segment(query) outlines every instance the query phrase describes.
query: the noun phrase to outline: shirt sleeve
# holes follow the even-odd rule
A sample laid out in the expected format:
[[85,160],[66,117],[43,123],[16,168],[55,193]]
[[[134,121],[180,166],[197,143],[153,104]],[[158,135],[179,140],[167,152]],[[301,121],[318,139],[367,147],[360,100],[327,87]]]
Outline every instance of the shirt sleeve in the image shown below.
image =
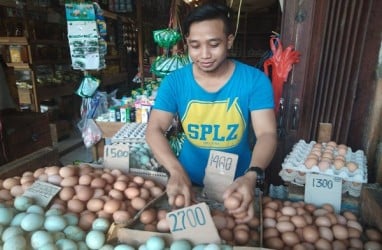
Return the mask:
[[157,95],[155,99],[154,107],[152,108],[156,109],[169,112],[174,114],[177,112],[176,93],[176,89],[174,86],[174,79],[175,78],[170,75],[168,75],[162,80],[158,89]]
[[253,94],[249,101],[249,110],[251,111],[265,109],[274,109],[275,105],[274,103],[273,90],[270,79],[261,71],[257,69],[256,68],[254,74],[253,78],[254,84],[251,86],[253,86],[252,91]]

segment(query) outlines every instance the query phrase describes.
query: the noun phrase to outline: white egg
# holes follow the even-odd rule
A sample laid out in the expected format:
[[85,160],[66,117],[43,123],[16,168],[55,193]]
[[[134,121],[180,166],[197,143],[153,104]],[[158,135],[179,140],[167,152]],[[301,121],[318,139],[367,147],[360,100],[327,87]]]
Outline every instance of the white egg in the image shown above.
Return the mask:
[[41,230],[33,232],[33,233],[31,237],[31,243],[32,247],[36,249],[41,247],[49,243],[53,243],[53,236],[49,233],[46,231]]
[[204,249],[205,250],[220,250],[220,246],[216,244],[210,243],[212,244],[208,244]]
[[23,235],[24,231],[18,226],[13,226],[6,228],[2,233],[1,238],[4,243],[8,238],[10,238],[19,235]]
[[89,250],[89,248],[88,247],[84,241],[81,241],[77,242],[77,244],[78,250]]
[[27,213],[26,212],[23,212],[16,214],[12,220],[10,224],[12,226],[20,226],[22,220],[26,215]]
[[17,210],[22,211],[26,211],[34,202],[32,198],[25,196],[17,196],[14,201],[14,206]]
[[107,244],[103,246],[98,250],[114,250],[117,248],[113,248],[115,247],[109,244]]
[[170,250],[192,250],[192,247],[190,242],[186,240],[177,240],[173,241],[170,247]]
[[60,250],[76,250],[78,249],[77,245],[74,241],[67,239],[58,239],[60,240],[56,241],[56,244]]
[[46,217],[44,223],[44,227],[47,231],[54,232],[62,231],[67,225],[67,223],[64,217],[60,215],[51,215]]
[[14,214],[14,210],[10,208],[4,207],[0,207],[0,225],[9,225],[9,224],[12,220]]
[[115,250],[134,250],[135,248],[126,244],[121,244],[117,245],[114,249]]
[[100,231],[92,230],[88,232],[86,236],[85,241],[87,245],[90,249],[98,249],[102,247],[105,243],[106,238],[104,233]]
[[7,239],[4,243],[3,248],[3,250],[24,250],[27,248],[27,244],[26,240],[23,235],[17,235],[12,237],[11,237]]
[[20,225],[23,230],[28,231],[34,231],[39,229],[42,228],[42,227],[44,223],[44,216],[40,214],[33,213],[29,213],[23,218]]
[[42,246],[39,248],[37,249],[40,250],[59,250],[57,246],[56,247],[55,243],[50,243],[46,244]]
[[109,228],[110,224],[109,220],[105,218],[103,218],[99,217],[101,218],[97,218],[93,221],[92,225],[92,229],[95,230],[97,230],[102,232],[106,232]]
[[79,226],[75,225],[69,225],[64,229],[64,233],[67,238],[73,240],[78,241],[85,240],[86,233]]
[[31,206],[27,208],[26,212],[29,213],[34,213],[43,214],[45,213],[44,209],[40,206],[35,204],[36,205],[31,205]]
[[79,219],[77,215],[73,213],[66,213],[62,216],[66,219],[68,225],[78,225]]
[[158,236],[152,236],[147,240],[145,245],[146,245],[147,250],[159,250],[164,249],[165,245],[165,243],[164,239]]

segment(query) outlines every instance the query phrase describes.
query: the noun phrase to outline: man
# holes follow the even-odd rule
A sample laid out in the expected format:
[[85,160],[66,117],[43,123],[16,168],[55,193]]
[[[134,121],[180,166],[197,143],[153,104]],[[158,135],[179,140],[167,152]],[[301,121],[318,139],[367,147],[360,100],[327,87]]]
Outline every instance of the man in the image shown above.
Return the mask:
[[[257,179],[269,164],[275,152],[277,141],[272,87],[268,78],[259,70],[234,60],[227,59],[228,50],[232,48],[234,40],[234,31],[231,11],[227,6],[215,4],[204,4],[194,9],[184,20],[183,31],[186,39],[188,50],[192,63],[171,73],[162,82],[156,98],[154,107],[151,112],[146,133],[146,139],[159,163],[163,165],[170,174],[167,189],[169,204],[173,206],[176,195],[183,195],[185,199],[185,205],[189,206],[193,198],[192,185],[202,186],[206,167],[209,155],[211,149],[237,154],[239,158],[234,181],[224,193],[223,198],[227,198],[234,192],[239,192],[242,197],[241,205],[233,213],[246,213],[246,217],[236,220],[240,222],[245,222],[251,219],[254,214],[252,203]],[[173,153],[165,136],[166,132],[178,113],[186,138],[178,159]],[[251,122],[256,138],[256,143],[252,151],[248,138],[251,127]]]

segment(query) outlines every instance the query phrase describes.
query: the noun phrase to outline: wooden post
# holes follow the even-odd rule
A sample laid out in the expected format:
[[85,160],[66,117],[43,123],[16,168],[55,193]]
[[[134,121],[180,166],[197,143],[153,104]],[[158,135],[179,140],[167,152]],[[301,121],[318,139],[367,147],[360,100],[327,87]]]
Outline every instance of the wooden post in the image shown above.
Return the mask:
[[141,81],[141,87],[143,87],[144,83],[144,51],[143,34],[142,15],[142,5],[141,1],[136,1],[137,20],[138,36],[138,57],[139,69],[138,74],[140,75]]

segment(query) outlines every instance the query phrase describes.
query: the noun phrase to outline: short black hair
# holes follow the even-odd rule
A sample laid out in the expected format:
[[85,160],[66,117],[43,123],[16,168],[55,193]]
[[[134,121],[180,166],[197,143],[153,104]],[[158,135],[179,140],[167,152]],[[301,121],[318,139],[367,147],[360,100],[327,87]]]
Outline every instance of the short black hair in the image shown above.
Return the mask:
[[183,32],[186,37],[189,35],[190,27],[194,22],[198,22],[208,20],[219,19],[224,22],[224,31],[227,35],[234,34],[234,27],[232,19],[233,17],[233,13],[231,9],[227,5],[216,3],[205,3],[193,9],[186,17],[183,22]]

